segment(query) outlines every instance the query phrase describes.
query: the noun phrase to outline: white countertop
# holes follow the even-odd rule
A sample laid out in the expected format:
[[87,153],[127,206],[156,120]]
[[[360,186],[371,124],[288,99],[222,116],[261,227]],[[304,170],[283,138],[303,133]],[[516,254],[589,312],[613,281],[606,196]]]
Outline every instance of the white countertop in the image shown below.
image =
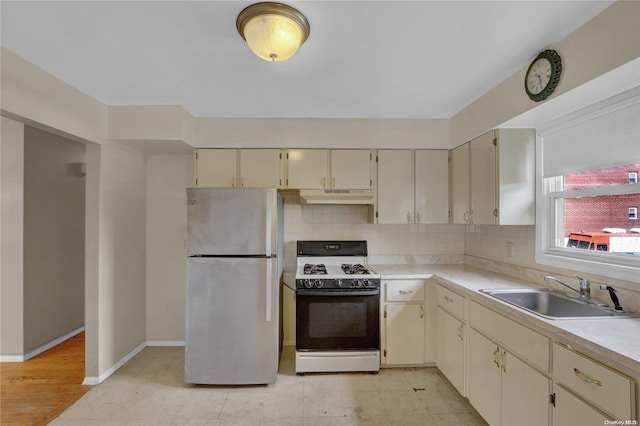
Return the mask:
[[640,318],[592,319],[567,319],[549,320],[513,306],[480,292],[481,289],[529,288],[537,287],[532,283],[481,269],[461,265],[398,264],[396,265],[370,265],[385,279],[422,279],[435,278],[444,285],[474,300],[561,342],[573,345],[577,350],[596,357],[608,364],[629,370],[636,378],[640,378]]

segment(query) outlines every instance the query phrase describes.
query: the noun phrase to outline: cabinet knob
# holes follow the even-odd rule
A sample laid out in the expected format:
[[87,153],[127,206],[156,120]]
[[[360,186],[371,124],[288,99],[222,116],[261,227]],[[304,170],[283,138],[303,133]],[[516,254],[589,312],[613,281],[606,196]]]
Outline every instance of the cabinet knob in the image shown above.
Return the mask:
[[332,188],[335,188],[336,186],[336,180],[334,176],[332,179]]
[[407,212],[407,222],[410,223],[411,221],[411,216],[410,212]]
[[420,318],[423,319],[424,317],[424,305],[420,305]]
[[418,224],[421,220],[421,216],[419,211],[417,212],[416,213],[416,221]]
[[326,184],[326,178],[322,178],[321,180],[321,184],[322,188],[325,188]]
[[403,295],[409,294],[414,292],[413,291],[413,290],[399,290],[399,293]]

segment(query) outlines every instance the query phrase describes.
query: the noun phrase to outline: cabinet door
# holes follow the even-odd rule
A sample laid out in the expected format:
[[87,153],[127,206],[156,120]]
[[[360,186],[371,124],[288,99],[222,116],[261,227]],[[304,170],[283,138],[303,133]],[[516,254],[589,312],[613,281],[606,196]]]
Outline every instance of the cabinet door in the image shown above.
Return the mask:
[[560,386],[555,386],[555,407],[552,408],[553,412],[553,425],[572,426],[597,425],[606,425],[605,421],[609,419],[590,405],[584,402]]
[[287,187],[297,189],[324,189],[330,187],[327,177],[328,173],[328,150],[300,149],[289,149],[287,152]]
[[420,304],[386,304],[386,360],[389,365],[401,365],[424,364],[424,335],[425,337],[424,305]]
[[413,222],[412,212],[413,210],[413,191],[412,152],[409,150],[380,150],[378,153],[378,203],[377,207],[378,219],[378,224],[404,224]]
[[468,339],[467,373],[468,389],[467,397],[473,406],[484,419],[492,426],[499,426],[501,418],[501,370],[499,366],[500,347],[496,344],[474,330],[470,328]]
[[239,187],[239,183],[237,180],[237,150],[233,149],[198,149],[196,152],[196,165],[195,169],[196,173],[196,187]]
[[448,151],[444,150],[415,150],[415,223],[448,223],[449,207],[449,182]]
[[549,396],[550,392],[548,379],[510,353],[504,351],[501,363],[502,373],[502,425],[545,426],[549,425]]
[[451,154],[452,158],[451,169],[451,186],[452,194],[451,199],[452,219],[453,223],[464,224],[468,222],[470,197],[469,166],[469,142],[452,150]]
[[451,382],[461,395],[465,396],[464,385],[464,341],[465,325],[460,321],[445,311],[440,307],[436,307],[436,365],[449,381]]
[[282,163],[280,150],[276,149],[242,149],[240,152],[240,186],[250,188],[282,188]]
[[368,150],[331,150],[331,188],[336,189],[369,189],[372,187],[371,166],[371,152]]
[[491,131],[470,142],[470,189],[471,205],[470,216],[472,223],[479,224],[495,224],[497,219],[494,213],[496,206],[496,168],[495,159],[494,132]]

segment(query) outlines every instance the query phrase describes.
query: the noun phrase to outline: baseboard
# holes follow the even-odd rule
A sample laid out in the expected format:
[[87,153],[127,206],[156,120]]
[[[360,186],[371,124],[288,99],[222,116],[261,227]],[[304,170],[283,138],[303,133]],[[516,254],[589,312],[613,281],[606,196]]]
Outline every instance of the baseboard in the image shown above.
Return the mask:
[[84,331],[85,327],[84,326],[55,339],[43,345],[24,355],[5,355],[0,356],[0,362],[23,362],[28,360],[54,347],[67,340]]
[[152,347],[174,347],[185,346],[185,341],[147,341],[147,346]]
[[109,377],[122,366],[136,355],[141,351],[147,346],[146,342],[140,345],[128,354],[119,360],[116,364],[99,376],[87,376],[83,381],[82,385],[97,385],[101,383]]

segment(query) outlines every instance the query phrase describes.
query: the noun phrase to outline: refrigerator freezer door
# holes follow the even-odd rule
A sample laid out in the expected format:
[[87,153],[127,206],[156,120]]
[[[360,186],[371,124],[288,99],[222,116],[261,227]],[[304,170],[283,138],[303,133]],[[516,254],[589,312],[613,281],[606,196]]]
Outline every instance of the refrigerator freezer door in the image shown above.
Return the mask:
[[187,263],[187,284],[188,288],[185,363],[185,382],[199,384],[236,385],[276,383],[279,355],[279,282],[277,276],[277,258],[188,258]]
[[278,249],[278,214],[282,199],[275,189],[189,188],[187,192],[187,256],[201,255],[276,256]]

